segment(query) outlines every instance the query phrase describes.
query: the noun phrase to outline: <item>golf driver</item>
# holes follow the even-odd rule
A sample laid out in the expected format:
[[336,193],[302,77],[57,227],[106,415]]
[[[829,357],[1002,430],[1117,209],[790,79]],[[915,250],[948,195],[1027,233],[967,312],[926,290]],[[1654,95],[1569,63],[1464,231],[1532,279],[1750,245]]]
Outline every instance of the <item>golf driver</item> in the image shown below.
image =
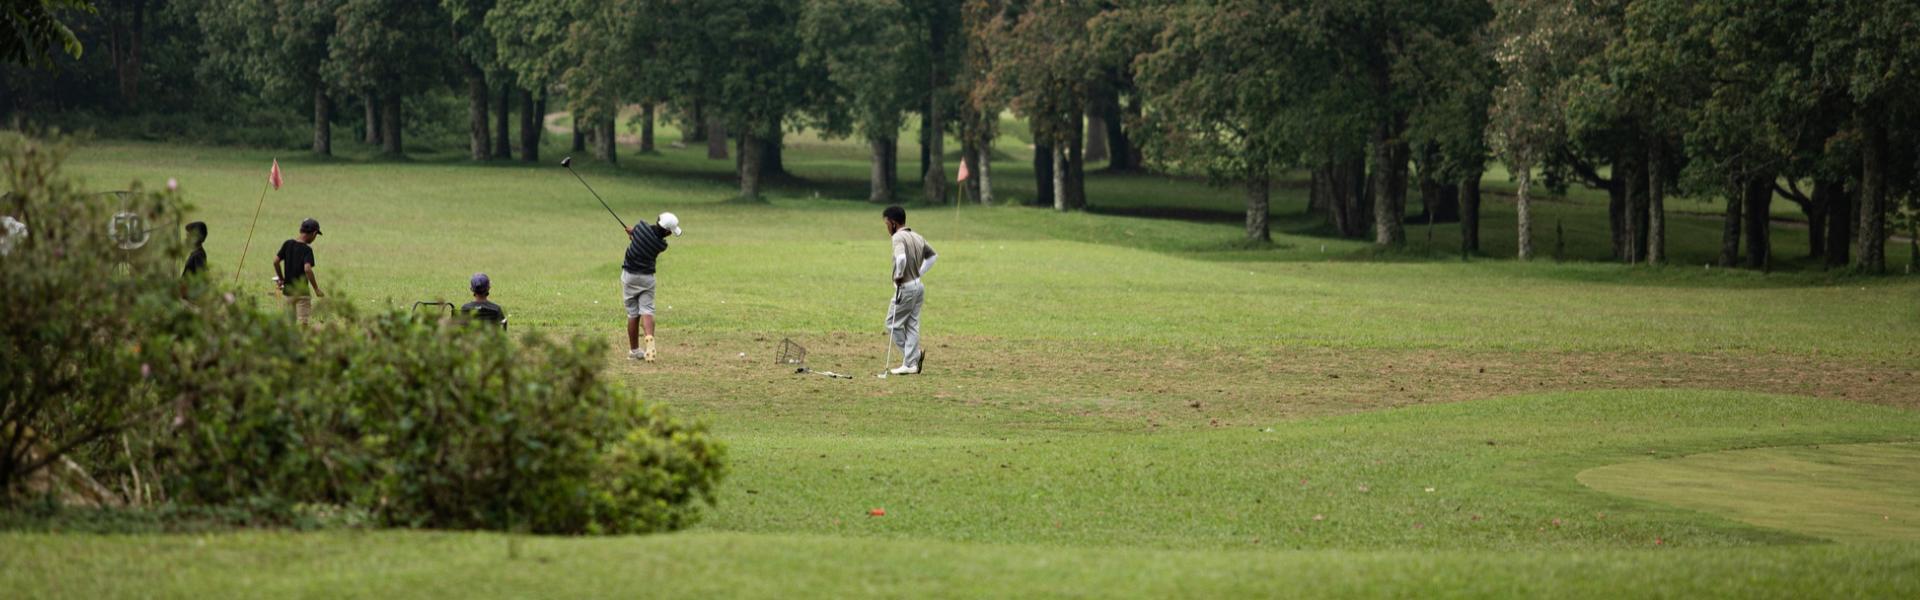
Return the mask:
[[569,156],[563,158],[560,164],[576,177],[594,196],[603,206],[622,226],[623,230],[628,229],[628,227],[624,222],[585,180],[575,171],[571,169],[571,157]]

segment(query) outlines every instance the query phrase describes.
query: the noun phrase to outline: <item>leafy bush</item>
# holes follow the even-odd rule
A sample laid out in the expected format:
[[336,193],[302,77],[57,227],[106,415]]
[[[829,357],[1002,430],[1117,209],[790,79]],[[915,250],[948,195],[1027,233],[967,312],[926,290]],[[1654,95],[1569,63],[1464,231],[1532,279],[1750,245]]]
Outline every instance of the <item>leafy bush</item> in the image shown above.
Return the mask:
[[[628,533],[674,529],[693,522],[700,502],[712,503],[725,450],[700,427],[675,420],[661,406],[646,404],[603,377],[603,344],[528,335],[516,340],[497,328],[474,327],[458,319],[417,320],[397,310],[363,316],[349,304],[313,327],[300,326],[281,311],[194,280],[180,285],[172,266],[177,247],[117,271],[82,224],[100,219],[53,172],[30,145],[8,158],[24,165],[15,188],[30,190],[16,206],[38,224],[32,246],[0,259],[8,306],[0,348],[27,359],[1,364],[6,427],[48,435],[80,436],[74,447],[130,499],[235,508],[289,523],[367,518],[400,526],[507,529],[549,533]],[[138,194],[162,214],[171,196]],[[99,442],[120,433],[118,445]]]
[[671,529],[689,524],[697,501],[711,501],[723,451],[702,429],[675,421],[659,407],[642,404],[600,376],[604,346],[579,340],[564,344],[530,335],[515,342],[499,329],[470,327],[456,320],[419,321],[397,311],[362,318],[350,307],[306,336],[285,335],[285,317],[260,320],[261,310],[229,307],[220,318],[252,334],[223,340],[245,340],[245,347],[228,346],[215,339],[194,340],[170,387],[193,405],[167,479],[177,498],[207,504],[244,504],[257,509],[308,502],[365,506],[388,524],[412,526],[621,533]]
[[[147,325],[185,319],[189,309],[171,298],[179,281],[169,271],[181,255],[179,240],[165,232],[177,222],[177,200],[172,193],[148,193],[137,188],[125,195],[85,194],[57,174],[58,165],[67,151],[12,136],[0,140],[10,191],[0,203],[0,215],[24,224],[26,234],[7,236],[7,252],[0,261],[0,345],[0,493],[30,487],[26,477],[58,463],[69,454],[101,453],[106,442],[134,422],[155,417],[162,404],[151,380],[146,346]],[[145,247],[125,251],[112,239],[109,228],[119,213],[135,216],[144,227],[160,227]]]

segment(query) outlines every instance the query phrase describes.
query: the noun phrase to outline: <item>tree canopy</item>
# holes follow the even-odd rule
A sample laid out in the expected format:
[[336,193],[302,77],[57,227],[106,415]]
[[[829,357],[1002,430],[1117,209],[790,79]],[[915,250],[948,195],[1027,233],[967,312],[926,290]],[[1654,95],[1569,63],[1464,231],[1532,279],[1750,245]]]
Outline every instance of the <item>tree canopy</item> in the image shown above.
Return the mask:
[[[330,153],[332,123],[360,121],[389,154],[404,153],[403,124],[464,98],[473,160],[508,154],[506,113],[518,93],[522,159],[536,161],[550,97],[574,118],[576,146],[616,159],[619,116],[637,113],[650,130],[657,107],[723,160],[732,141],[741,195],[751,196],[784,171],[781,148],[793,129],[860,139],[872,148],[872,201],[897,201],[899,136],[918,117],[926,200],[951,201],[943,143],[955,132],[970,180],[960,196],[985,201],[1002,112],[1024,119],[1034,145],[1035,200],[1064,211],[1089,207],[1086,166],[1108,153],[1111,171],[1160,170],[1246,189],[1248,241],[1264,242],[1272,180],[1309,172],[1309,204],[1336,235],[1401,246],[1408,222],[1460,221],[1463,254],[1477,253],[1481,178],[1498,161],[1519,185],[1519,256],[1533,256],[1530,204],[1541,189],[1558,193],[1577,183],[1606,192],[1613,257],[1628,263],[1662,263],[1668,192],[1724,201],[1721,263],[1767,269],[1778,252],[1768,235],[1774,199],[1799,207],[1812,231],[1807,252],[1832,267],[1884,271],[1886,238],[1907,223],[1920,184],[1920,0],[961,0],[175,0],[147,2],[34,1],[9,3],[0,112],[14,117],[46,110],[170,111],[209,96],[257,97],[261,105],[312,115],[314,153]],[[1409,217],[1408,197],[1417,193],[1423,209]],[[105,44],[106,59],[82,51]]]

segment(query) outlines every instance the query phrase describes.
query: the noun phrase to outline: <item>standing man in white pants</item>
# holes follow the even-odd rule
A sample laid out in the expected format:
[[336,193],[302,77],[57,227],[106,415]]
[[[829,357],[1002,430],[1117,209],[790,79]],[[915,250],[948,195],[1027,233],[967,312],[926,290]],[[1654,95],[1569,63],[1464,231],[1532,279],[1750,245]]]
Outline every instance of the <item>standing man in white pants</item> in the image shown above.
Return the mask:
[[924,353],[920,338],[920,317],[926,291],[920,278],[932,268],[937,254],[921,235],[906,227],[906,213],[899,205],[884,209],[883,214],[890,237],[893,261],[892,278],[896,290],[886,321],[893,345],[902,348],[902,364],[888,372],[895,375],[920,374],[923,365]]

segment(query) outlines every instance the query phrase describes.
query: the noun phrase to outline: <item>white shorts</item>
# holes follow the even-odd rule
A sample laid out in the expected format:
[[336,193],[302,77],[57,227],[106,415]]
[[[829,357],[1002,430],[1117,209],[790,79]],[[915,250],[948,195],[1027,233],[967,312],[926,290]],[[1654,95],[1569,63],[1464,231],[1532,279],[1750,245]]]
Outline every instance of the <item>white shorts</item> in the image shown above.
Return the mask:
[[620,274],[625,305],[629,318],[653,315],[655,311],[654,302],[654,289],[656,282],[655,275],[638,274],[624,271]]

